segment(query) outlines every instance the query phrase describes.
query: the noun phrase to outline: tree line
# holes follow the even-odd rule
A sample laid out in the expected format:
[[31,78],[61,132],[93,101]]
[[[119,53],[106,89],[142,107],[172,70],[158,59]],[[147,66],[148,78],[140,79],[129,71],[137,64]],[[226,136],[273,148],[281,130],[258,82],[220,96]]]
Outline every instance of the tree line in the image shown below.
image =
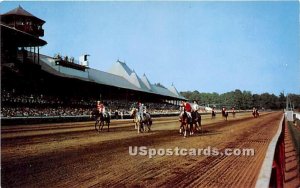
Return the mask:
[[[211,93],[200,92],[196,90],[194,91],[188,91],[180,92],[182,96],[191,101],[196,101],[200,104],[218,107],[225,106],[228,108],[235,107],[236,109],[240,109],[244,110],[246,109],[250,109],[254,107],[262,109],[262,108],[267,109],[284,109],[286,106],[286,102],[287,96],[284,95],[284,93],[280,93],[279,96],[272,94],[267,93],[257,94],[253,94],[249,91],[242,91],[237,89],[234,91],[232,91],[221,94],[215,92]],[[300,94],[289,94],[288,97],[295,109],[300,109]]]

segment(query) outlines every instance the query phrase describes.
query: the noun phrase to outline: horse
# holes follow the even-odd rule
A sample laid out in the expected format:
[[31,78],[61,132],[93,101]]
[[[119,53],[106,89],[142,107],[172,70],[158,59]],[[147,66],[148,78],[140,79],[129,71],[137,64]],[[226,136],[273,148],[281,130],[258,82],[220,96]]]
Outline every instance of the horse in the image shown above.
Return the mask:
[[[103,130],[103,126],[106,125],[107,125],[108,129],[107,131],[109,132],[110,119],[111,119],[109,114],[107,113],[104,114],[99,112],[99,110],[95,109],[94,109],[91,114],[95,121],[95,130],[99,132]],[[99,124],[99,128],[97,130],[97,124]]]
[[228,112],[226,110],[226,109],[223,108],[222,111],[222,116],[227,122]]
[[235,118],[236,110],[235,112],[235,107],[232,107],[231,109],[232,117]]
[[[147,132],[151,131],[152,119],[149,113],[143,113],[143,118],[139,115],[138,110],[137,108],[132,108],[131,113],[131,117],[133,117],[133,121],[135,124],[135,129],[137,129],[139,134],[141,132],[145,132],[147,131]],[[147,130],[146,129],[147,127]]]
[[[180,125],[179,131],[181,135],[182,133],[185,138],[187,135],[188,125],[191,124],[191,123],[186,112],[185,111],[178,117],[180,118],[179,121],[181,122]],[[191,130],[189,130],[190,132],[191,134]]]
[[213,109],[211,115],[211,119],[215,119],[216,117],[216,113]]
[[[191,127],[192,132],[198,131],[199,133],[201,129],[201,133],[203,132],[202,128],[201,119],[201,115],[197,112],[199,111],[192,111],[191,113],[192,119],[192,123],[190,129]],[[193,126],[193,125],[195,125],[194,129]]]
[[232,115],[234,119],[235,117],[236,112],[234,111],[232,111]]
[[254,118],[255,118],[259,117],[259,113],[257,109],[253,110],[252,114]]

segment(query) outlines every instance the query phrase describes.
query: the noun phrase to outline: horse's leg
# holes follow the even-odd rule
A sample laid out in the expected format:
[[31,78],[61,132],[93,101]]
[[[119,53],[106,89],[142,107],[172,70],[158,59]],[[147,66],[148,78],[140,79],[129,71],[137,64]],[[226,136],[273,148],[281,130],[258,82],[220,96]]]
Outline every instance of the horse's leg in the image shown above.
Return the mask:
[[183,126],[181,122],[179,129],[179,133],[182,134],[182,132]]
[[102,131],[101,130],[101,120],[99,120],[98,123],[99,124],[98,128],[98,132]]
[[195,124],[194,133],[197,132],[201,131],[200,130],[200,128],[198,122],[198,121],[195,121]]
[[146,123],[148,122],[144,121],[142,124],[143,132],[146,132],[146,127],[147,127]]
[[95,130],[98,131],[96,125],[97,127],[97,121],[96,119],[95,126]]
[[187,124],[184,124],[184,135],[183,133],[184,137],[186,137],[187,133]]
[[[144,130],[145,132],[149,132],[149,127],[148,120],[145,120],[145,124],[144,122],[145,126],[144,124]],[[146,129],[147,129],[147,130],[146,131]]]
[[199,130],[200,132],[199,128],[200,130],[199,126],[198,121],[195,120],[195,122],[194,133],[198,132]]
[[100,120],[97,120],[98,128],[98,132],[102,131],[100,130],[101,122]]
[[108,130],[109,133],[109,128],[110,124],[111,123],[107,122]]
[[199,119],[198,123],[201,131],[201,135],[203,132],[203,128],[201,123],[201,119]]
[[150,118],[147,118],[146,125],[147,123],[147,130],[148,128],[147,132],[151,131],[150,130],[150,125],[151,127],[150,122]]
[[101,121],[99,127],[99,129],[101,125],[101,132],[103,130],[104,122],[105,121]]
[[144,132],[144,125],[142,121],[140,123],[140,132]]
[[138,127],[138,126],[136,118],[134,118],[135,128],[136,130]]

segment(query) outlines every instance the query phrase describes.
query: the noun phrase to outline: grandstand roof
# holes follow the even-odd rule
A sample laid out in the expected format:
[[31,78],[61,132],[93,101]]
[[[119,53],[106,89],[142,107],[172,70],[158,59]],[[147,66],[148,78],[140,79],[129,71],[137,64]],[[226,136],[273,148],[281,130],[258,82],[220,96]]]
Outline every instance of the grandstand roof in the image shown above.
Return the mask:
[[159,86],[151,84],[145,74],[142,78],[141,78],[123,62],[118,61],[113,64],[109,72],[106,72],[90,68],[88,68],[84,71],[73,69],[68,67],[64,67],[56,64],[54,59],[50,57],[44,55],[40,55],[40,62],[42,69],[53,74],[64,77],[73,78],[89,81],[104,85],[127,89],[137,91],[148,93],[155,94],[181,100],[185,100],[185,98],[179,94],[174,86],[172,90]]
[[141,79],[142,81],[149,90],[152,90],[151,85],[148,79],[145,74],[144,74],[142,78]]
[[171,88],[170,86],[169,90],[176,95],[181,95],[179,93],[173,84],[172,82]]

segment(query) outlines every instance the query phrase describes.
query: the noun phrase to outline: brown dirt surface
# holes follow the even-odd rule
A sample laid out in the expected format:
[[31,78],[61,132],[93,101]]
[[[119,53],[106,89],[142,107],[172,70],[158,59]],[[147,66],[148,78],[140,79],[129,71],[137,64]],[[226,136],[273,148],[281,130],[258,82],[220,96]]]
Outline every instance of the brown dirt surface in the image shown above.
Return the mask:
[[[1,178],[3,187],[254,187],[269,143],[276,132],[283,112],[273,112],[271,113],[264,113],[258,118],[253,118],[251,113],[236,114],[235,118],[229,116],[229,120],[225,121],[220,117],[212,120],[208,115],[202,116],[204,130],[202,134],[198,133],[185,138],[178,133],[179,126],[178,117],[162,118],[154,119],[151,132],[138,134],[131,120],[112,120],[110,132],[103,131],[99,133],[94,130],[93,122],[89,122],[33,125],[1,126]],[[133,156],[129,154],[129,146],[144,146],[148,148],[165,149],[184,148],[188,149],[197,148],[217,148],[219,152],[224,152],[226,148],[253,148],[256,153],[252,156],[228,156],[224,155],[210,156],[204,154],[195,156],[191,155],[180,156],[176,155],[169,156],[167,155],[150,157],[139,155]]]

